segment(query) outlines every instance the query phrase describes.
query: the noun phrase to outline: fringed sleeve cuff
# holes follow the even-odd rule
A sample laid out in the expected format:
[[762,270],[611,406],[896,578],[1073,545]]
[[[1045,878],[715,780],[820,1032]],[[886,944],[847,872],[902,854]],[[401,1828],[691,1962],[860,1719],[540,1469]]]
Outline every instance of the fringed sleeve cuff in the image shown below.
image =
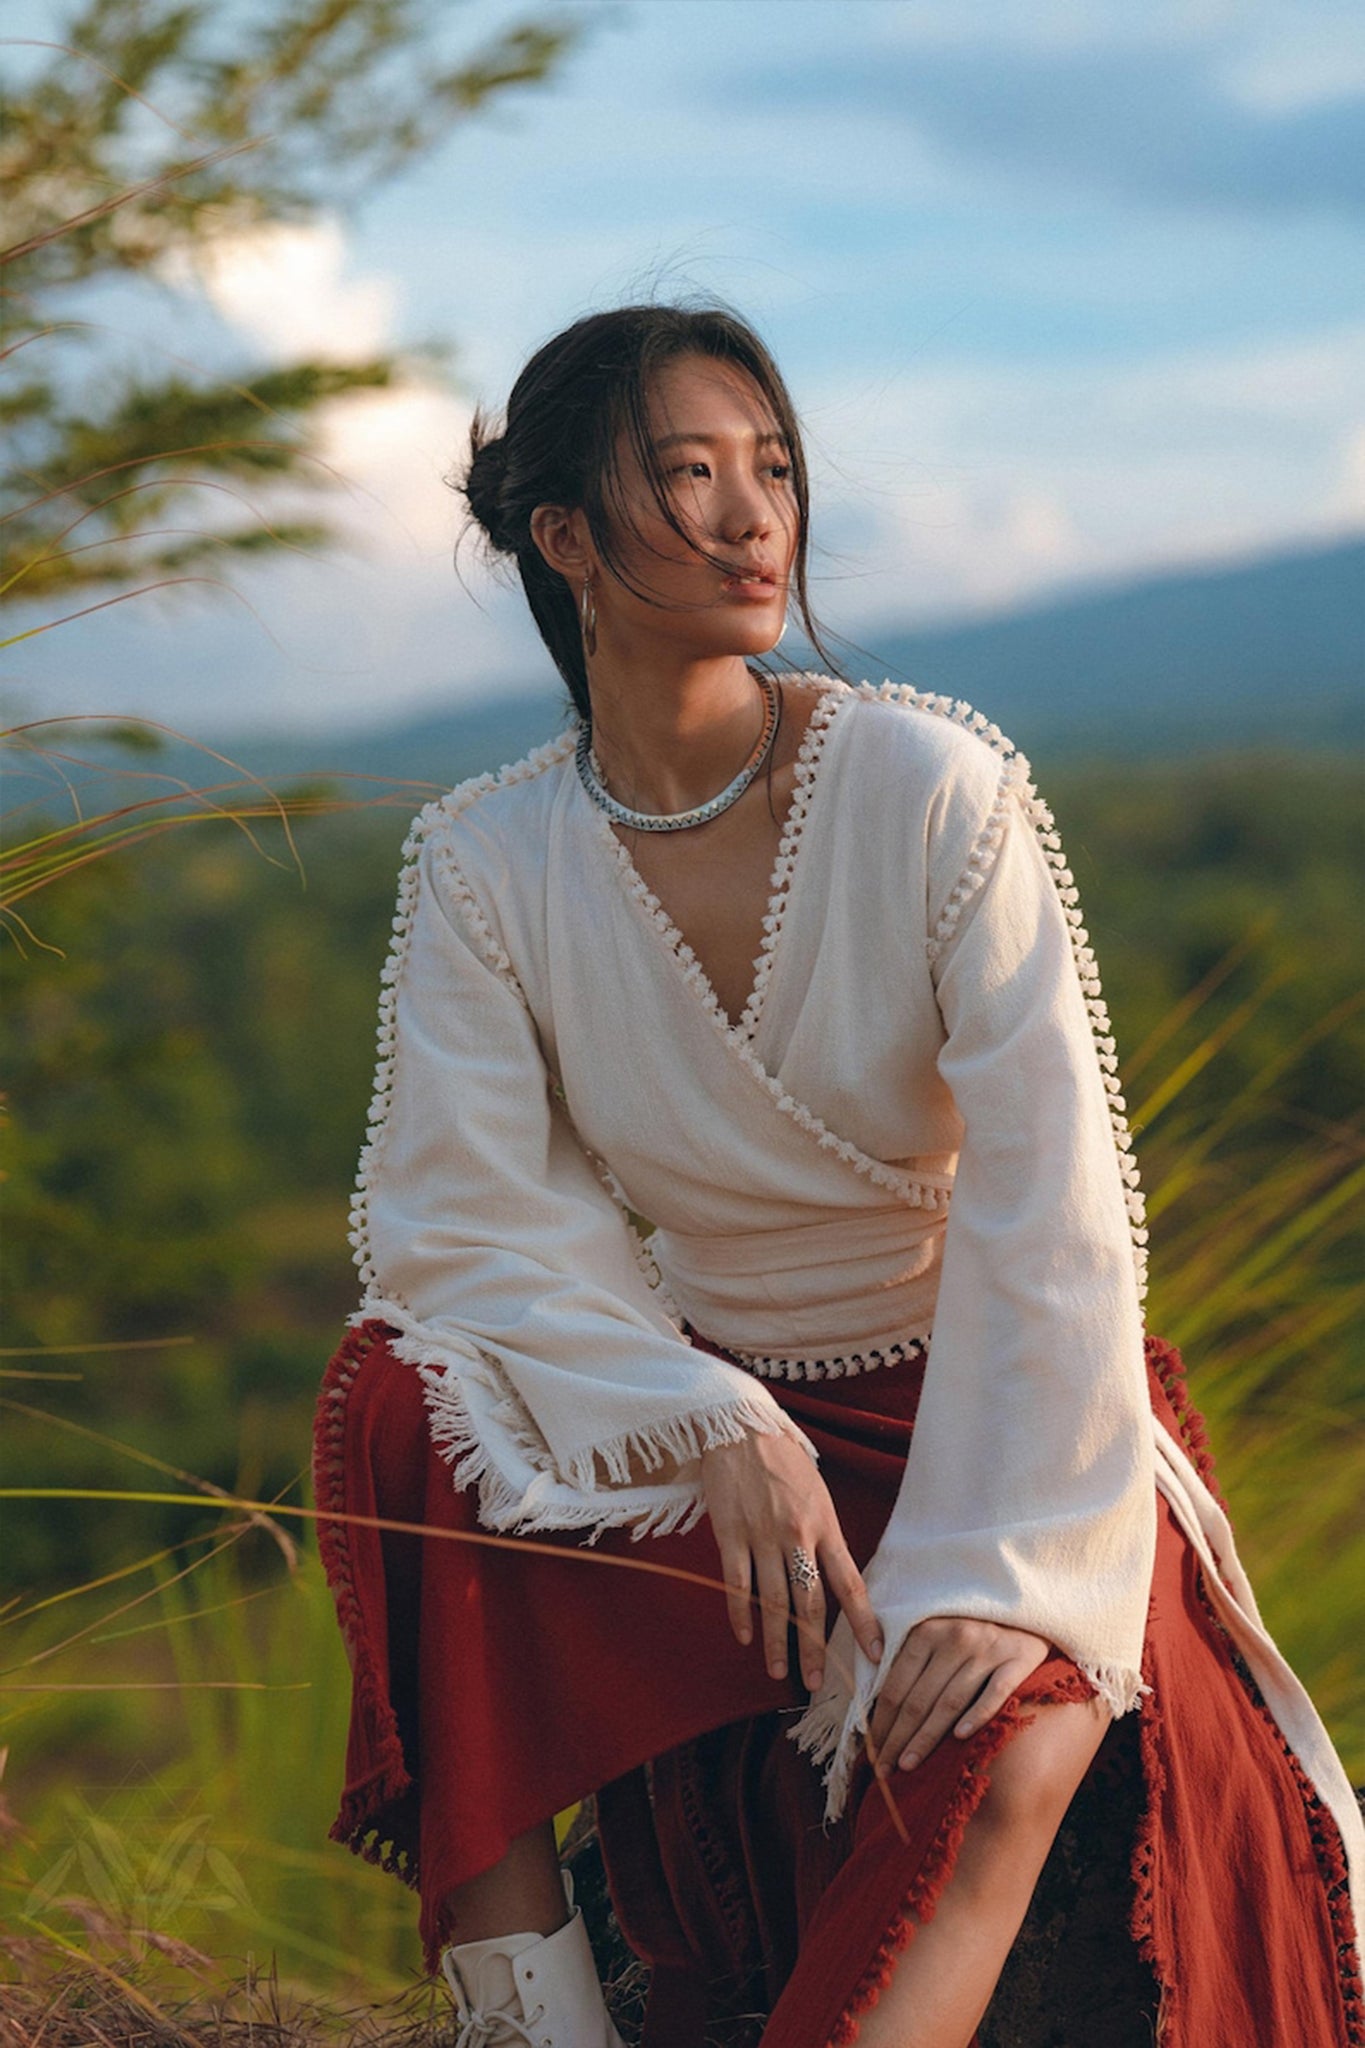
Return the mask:
[[383,987],[375,1093],[351,1221],[365,1297],[357,1319],[379,1318],[398,1331],[397,1348],[422,1377],[434,1443],[451,1464],[456,1485],[478,1484],[482,1519],[498,1530],[630,1526],[643,1534],[691,1525],[701,1514],[700,1453],[753,1432],[788,1434],[814,1452],[765,1387],[738,1367],[690,1345],[650,1280],[625,1220],[552,1089],[535,1025],[489,908],[474,897],[454,855],[449,818],[439,805],[423,817],[410,843]]

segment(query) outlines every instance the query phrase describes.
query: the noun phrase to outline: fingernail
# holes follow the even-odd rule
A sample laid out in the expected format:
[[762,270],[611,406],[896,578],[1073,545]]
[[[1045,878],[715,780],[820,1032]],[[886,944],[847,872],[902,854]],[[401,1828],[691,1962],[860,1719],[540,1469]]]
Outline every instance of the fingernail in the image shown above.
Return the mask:
[[738,1631],[738,1639],[741,1644],[747,1646],[752,1640],[752,1632],[746,1629]]
[[823,1669],[817,1668],[810,1675],[807,1688],[813,1692],[819,1689],[823,1682],[824,1673]]
[[917,1754],[911,1750],[906,1750],[899,1759],[900,1768],[907,1771],[914,1769],[919,1761]]
[[872,1661],[880,1660],[884,1652],[884,1639],[878,1636],[873,1639],[871,1650]]
[[787,1670],[786,1662],[782,1660],[775,1660],[771,1667],[771,1674],[773,1678],[778,1679],[785,1677]]

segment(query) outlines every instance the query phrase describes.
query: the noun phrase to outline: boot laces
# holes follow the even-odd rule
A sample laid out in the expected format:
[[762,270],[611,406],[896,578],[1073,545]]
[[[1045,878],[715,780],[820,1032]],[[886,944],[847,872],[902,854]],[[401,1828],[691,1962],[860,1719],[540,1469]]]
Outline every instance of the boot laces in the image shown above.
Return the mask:
[[506,2048],[517,2039],[532,2048],[536,2048],[535,2038],[521,2020],[504,2008],[486,2013],[470,2007],[463,2016],[463,2023],[454,2048]]
[[[446,1952],[441,1959],[441,1968],[456,2002],[456,2018],[461,2024],[454,2048],[513,2048],[517,2039],[531,2048],[537,2048],[535,2038],[528,2030],[528,2023],[503,2006],[495,2010],[485,2011],[468,2002],[458,1980],[450,1955]],[[538,2004],[530,2020],[540,2016],[542,2009]]]

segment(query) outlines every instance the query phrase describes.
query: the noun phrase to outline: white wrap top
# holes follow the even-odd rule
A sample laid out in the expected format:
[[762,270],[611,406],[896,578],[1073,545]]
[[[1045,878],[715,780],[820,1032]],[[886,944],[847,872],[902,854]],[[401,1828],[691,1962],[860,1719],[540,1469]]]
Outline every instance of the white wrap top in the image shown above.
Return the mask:
[[[1310,1703],[1261,1628],[1221,1511],[1149,1411],[1141,1313],[1145,1234],[1107,1022],[1073,883],[1024,761],[983,717],[944,699],[805,676],[788,683],[815,692],[749,1002],[733,1020],[573,770],[573,731],[497,776],[479,776],[422,812],[409,842],[381,1011],[379,1072],[353,1223],[367,1315],[386,1319],[422,1378],[434,1441],[492,1529],[662,1532],[700,1517],[699,1453],[751,1430],[798,1432],[764,1379],[874,1369],[931,1339],[924,1392],[898,1504],[866,1576],[891,1660],[913,1624],[932,1614],[976,1615],[1031,1629],[1071,1655],[1117,1714],[1136,1702],[1155,1536],[1154,1479],[1205,1556],[1220,1610],[1332,1810],[1355,1804]],[[823,1692],[793,1732],[829,1765],[830,1810],[837,1810],[877,1676],[839,1623]],[[691,1346],[683,1321],[731,1353],[731,1363]],[[642,1246],[628,1211],[655,1226]]]

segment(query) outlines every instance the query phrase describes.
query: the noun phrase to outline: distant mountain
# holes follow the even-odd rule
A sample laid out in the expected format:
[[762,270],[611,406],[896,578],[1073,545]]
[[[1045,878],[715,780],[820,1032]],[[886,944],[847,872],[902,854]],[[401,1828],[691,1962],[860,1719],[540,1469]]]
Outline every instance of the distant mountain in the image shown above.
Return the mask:
[[1029,753],[1151,757],[1263,745],[1313,751],[1360,747],[1365,737],[1365,542],[1356,541],[1227,568],[1167,574],[994,619],[940,630],[883,636],[880,650],[899,678],[967,700],[987,712]]
[[[892,679],[967,700],[998,723],[1042,768],[1060,758],[1147,759],[1265,748],[1297,752],[1359,752],[1365,742],[1365,540],[1221,568],[1151,576],[1118,588],[1067,597],[987,621],[882,634],[875,658],[850,657],[844,671],[857,678]],[[521,755],[562,728],[568,697],[555,679],[535,690],[509,690],[491,702],[348,735],[219,741],[231,758],[272,779],[346,773],[442,787]],[[156,763],[202,781],[204,761],[176,750]],[[810,664],[798,647],[789,653],[794,667]]]
[[448,787],[467,777],[517,759],[564,728],[569,706],[567,687],[533,691],[514,688],[494,700],[333,739],[316,736],[289,739],[247,738],[220,742],[223,753],[269,779],[338,773]]
[[[1307,751],[1359,749],[1365,741],[1365,540],[1227,567],[1154,576],[1117,588],[1069,597],[998,618],[937,629],[881,634],[875,663],[846,670],[879,681],[886,675],[968,701],[985,712],[1038,761],[1078,755],[1145,758],[1262,747]],[[277,773],[332,768],[447,782],[516,756],[560,728],[563,693],[538,692],[344,739],[327,747],[316,740],[244,745],[238,755]]]

